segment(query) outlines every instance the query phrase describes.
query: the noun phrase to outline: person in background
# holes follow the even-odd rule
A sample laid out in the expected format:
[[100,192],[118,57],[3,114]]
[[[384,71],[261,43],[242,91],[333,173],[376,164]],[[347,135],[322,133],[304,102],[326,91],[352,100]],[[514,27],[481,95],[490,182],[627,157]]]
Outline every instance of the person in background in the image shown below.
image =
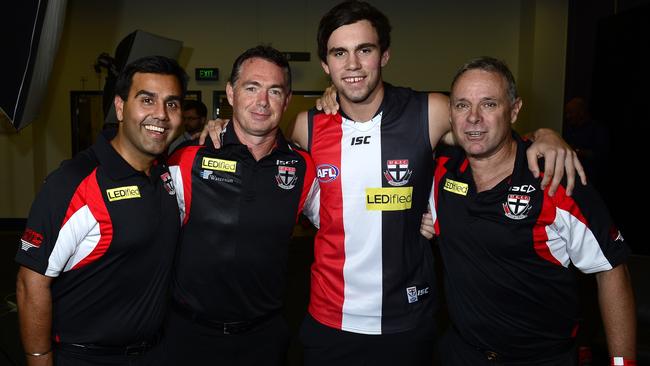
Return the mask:
[[80,153],[49,175],[32,206],[16,257],[19,267],[16,289],[21,336],[28,365],[157,365],[155,347],[159,338],[168,303],[168,293],[175,250],[180,224],[174,185],[164,160],[159,160],[159,156],[165,153],[182,121],[181,104],[187,88],[187,75],[175,60],[157,56],[140,58],[126,66],[117,78],[114,102],[119,128],[104,130],[92,147]]
[[184,132],[171,143],[168,150],[169,154],[170,154],[179,147],[178,146],[187,141],[191,141],[199,132],[201,132],[207,120],[207,107],[203,102],[196,100],[188,100],[183,101],[183,110],[182,112]]
[[586,173],[590,178],[591,184],[600,189],[604,179],[604,175],[606,170],[610,148],[609,132],[607,126],[593,119],[589,111],[589,107],[586,100],[580,97],[576,97],[569,100],[565,106],[564,119],[565,122],[563,136],[576,152],[584,168]]

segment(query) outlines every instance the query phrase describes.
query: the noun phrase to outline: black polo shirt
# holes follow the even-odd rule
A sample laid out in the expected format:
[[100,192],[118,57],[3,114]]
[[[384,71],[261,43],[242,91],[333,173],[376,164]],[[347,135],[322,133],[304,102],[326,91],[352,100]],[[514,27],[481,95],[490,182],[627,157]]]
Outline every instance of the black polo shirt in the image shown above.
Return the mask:
[[513,134],[518,144],[513,173],[490,190],[477,193],[472,173],[464,152],[459,148],[450,148],[439,151],[435,176],[435,203],[438,217],[435,224],[444,267],[447,301],[452,322],[465,341],[481,349],[495,351],[506,357],[529,358],[566,348],[571,346],[579,319],[577,285],[573,268],[589,274],[609,270],[626,260],[629,250],[620,233],[615,227],[602,200],[591,186],[576,185],[572,196],[567,196],[563,183],[552,198],[540,186],[541,178],[535,178],[527,167],[526,149],[531,145]]
[[56,341],[70,343],[90,343],[104,345],[127,345],[151,339],[159,332],[167,305],[169,284],[180,223],[174,187],[167,168],[163,163],[152,166],[149,176],[135,170],[114,150],[109,141],[114,137],[115,131],[108,131],[101,134],[92,147],[80,153],[49,175],[33,204],[16,258],[18,263],[46,276],[55,277],[51,287],[53,306],[53,336]]
[[256,161],[246,146],[240,143],[233,128],[227,128],[222,137],[222,149],[216,150],[209,141],[206,146],[190,146],[178,149],[170,159],[170,169],[176,186],[183,224],[174,280],[173,295],[175,300],[204,318],[216,321],[244,321],[265,315],[282,307],[287,271],[288,244],[298,214],[314,180],[314,168],[308,154],[289,145],[280,132],[275,147],[270,154]]

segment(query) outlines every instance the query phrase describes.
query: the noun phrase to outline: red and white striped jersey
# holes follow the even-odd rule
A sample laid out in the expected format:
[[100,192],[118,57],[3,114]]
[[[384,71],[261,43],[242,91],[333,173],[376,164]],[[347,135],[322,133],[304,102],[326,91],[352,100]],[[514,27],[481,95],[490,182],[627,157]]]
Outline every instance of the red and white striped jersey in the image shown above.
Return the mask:
[[433,173],[433,160],[428,131],[428,94],[386,85],[384,99],[379,111],[372,120],[360,123],[339,114],[332,116],[310,111],[308,128],[310,132],[309,150],[316,166],[320,197],[305,209],[313,209],[320,228],[315,239],[315,261],[312,267],[309,313],[318,321],[330,327],[363,334],[378,334],[399,332],[414,328],[422,316],[431,316],[434,306],[434,282],[433,259],[429,242],[419,234],[421,215],[426,211]]

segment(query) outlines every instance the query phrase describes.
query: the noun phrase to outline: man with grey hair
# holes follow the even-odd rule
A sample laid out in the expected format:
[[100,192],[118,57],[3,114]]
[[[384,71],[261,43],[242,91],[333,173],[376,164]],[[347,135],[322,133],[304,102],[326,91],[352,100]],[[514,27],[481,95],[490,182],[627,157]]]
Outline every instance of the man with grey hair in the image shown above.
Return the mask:
[[578,328],[578,299],[573,266],[585,273],[594,273],[598,284],[599,299],[612,365],[635,365],[635,319],[633,294],[625,262],[629,249],[609,216],[605,205],[591,186],[576,185],[572,196],[567,196],[564,181],[552,197],[527,168],[525,151],[530,144],[511,129],[522,107],[522,100],[517,95],[515,80],[507,66],[499,60],[484,57],[467,62],[456,74],[451,85],[450,108],[452,131],[458,146],[440,150],[437,159],[432,205],[437,213],[435,228],[445,270],[446,296],[452,325],[441,341],[440,356],[444,365],[491,365],[495,364],[575,365],[575,338]]

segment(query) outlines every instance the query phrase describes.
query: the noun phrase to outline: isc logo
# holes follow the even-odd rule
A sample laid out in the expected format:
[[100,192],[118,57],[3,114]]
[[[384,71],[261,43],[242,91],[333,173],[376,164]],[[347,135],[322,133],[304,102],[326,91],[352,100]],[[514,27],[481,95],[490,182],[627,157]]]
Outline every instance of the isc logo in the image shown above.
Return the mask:
[[371,136],[359,136],[355,137],[352,137],[351,141],[351,145],[354,146],[355,145],[370,144],[370,140],[369,142]]
[[318,180],[322,183],[326,183],[330,182],[334,180],[338,177],[339,173],[339,169],[335,166],[330,164],[322,164],[317,166],[317,176]]
[[520,192],[529,193],[536,190],[534,186],[530,185],[524,185],[520,186],[513,186],[511,187],[511,191],[516,192]]

